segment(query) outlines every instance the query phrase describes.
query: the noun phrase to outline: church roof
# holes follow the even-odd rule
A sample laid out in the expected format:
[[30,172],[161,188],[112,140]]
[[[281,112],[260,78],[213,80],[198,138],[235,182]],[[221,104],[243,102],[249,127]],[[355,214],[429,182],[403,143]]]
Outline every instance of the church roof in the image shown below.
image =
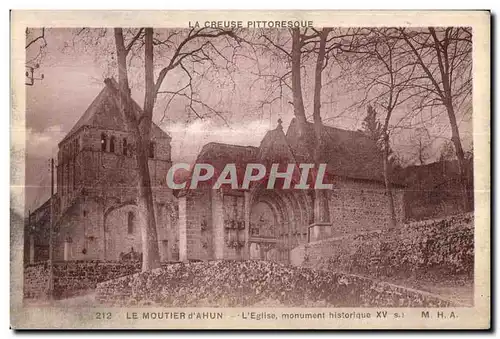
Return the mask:
[[[203,146],[196,160],[196,163],[201,163],[213,165],[215,174],[214,179],[219,175],[228,163],[235,164],[238,177],[242,179],[247,164],[255,161],[259,148],[252,146],[244,146],[222,143],[212,142]],[[213,182],[209,180],[208,184],[213,184]]]
[[[208,163],[214,166],[216,173],[220,173],[226,164],[235,163],[238,170],[244,169],[247,163],[314,163],[313,153],[311,147],[314,136],[313,124],[308,122],[304,136],[300,136],[297,121],[293,119],[285,135],[280,123],[276,129],[268,131],[262,140],[259,147],[235,145],[211,142],[205,145],[197,157],[196,163]],[[323,127],[325,146],[325,154],[328,158],[327,167],[327,172],[331,175],[363,180],[384,182],[382,156],[373,143],[363,132],[346,130],[328,126]]]
[[[379,181],[384,182],[383,171],[383,159],[381,154],[373,143],[363,132],[359,131],[346,130],[323,125],[323,139],[325,143],[325,155],[328,159],[327,168],[327,172],[333,175],[355,179]],[[314,163],[313,154],[309,141],[314,137],[314,127],[312,123],[307,123],[305,135],[300,137],[297,120],[293,119],[288,129],[286,136],[289,144],[297,162],[310,163]]]
[[264,163],[295,162],[293,155],[281,126],[280,124],[276,129],[268,131],[263,138],[259,147],[238,145],[214,142],[204,145],[197,158],[195,163],[208,163],[213,165],[216,171],[221,170],[229,163],[234,163],[237,167],[242,166],[243,168],[249,163]]
[[[216,175],[209,181],[200,183],[199,186],[203,186],[207,185],[212,186],[218,176],[227,164],[235,164],[238,178],[243,178],[243,176],[246,164],[254,162],[259,149],[253,146],[245,146],[215,142],[211,142],[204,145],[197,157],[195,164],[209,164],[213,166]],[[194,163],[190,170],[178,169],[174,176],[174,181],[178,183],[186,181],[188,188],[191,180]],[[174,194],[178,195],[181,190],[175,190]]]
[[[61,142],[61,143],[79,130],[84,126],[92,126],[109,129],[128,131],[128,128],[121,114],[117,105],[118,100],[117,96],[118,84],[113,78],[105,79],[105,86],[92,102],[80,118]],[[153,137],[160,139],[165,138],[171,139],[169,135],[153,122],[151,132]],[[133,99],[133,104],[137,115],[142,111],[140,107]]]
[[[313,124],[308,122],[304,136],[300,136],[297,121],[293,119],[286,133],[284,133],[280,123],[276,129],[268,131],[262,140],[259,147],[237,145],[212,142],[205,145],[200,152],[195,163],[205,163],[214,166],[215,176],[223,170],[226,164],[231,163],[236,164],[239,181],[247,164],[252,163],[268,164],[273,163],[314,163],[313,153],[312,149],[314,134]],[[328,175],[343,177],[354,179],[384,182],[382,154],[368,137],[361,131],[346,130],[328,126],[323,127],[325,146],[325,155],[328,159],[327,164],[327,171]],[[398,181],[391,180],[394,184],[401,185]],[[186,173],[187,178],[191,178],[191,173]],[[214,184],[209,179],[205,184]]]
[[196,163],[211,163],[215,168],[219,168],[219,164],[222,168],[228,163],[245,164],[255,159],[259,148],[252,146],[245,146],[229,144],[215,142],[211,142],[205,145],[204,145],[197,158]]
[[278,125],[276,129],[268,131],[262,140],[259,149],[257,156],[257,160],[261,162],[274,163],[295,163],[296,160],[289,145],[280,120]]

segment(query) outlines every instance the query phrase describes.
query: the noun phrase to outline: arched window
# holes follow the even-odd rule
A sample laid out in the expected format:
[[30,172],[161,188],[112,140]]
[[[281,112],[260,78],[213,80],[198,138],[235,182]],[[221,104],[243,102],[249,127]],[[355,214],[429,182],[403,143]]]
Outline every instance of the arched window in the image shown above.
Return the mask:
[[113,153],[115,152],[115,136],[111,136],[110,141],[110,152]]
[[135,216],[133,212],[128,212],[128,224],[127,222],[128,228],[128,234],[133,234],[134,232],[134,222]]
[[150,158],[154,158],[155,156],[155,142],[150,142],[149,147],[149,156]]
[[101,151],[105,152],[107,149],[107,137],[103,132],[101,135]]
[[123,138],[123,155],[128,155],[128,148],[127,139],[125,138]]

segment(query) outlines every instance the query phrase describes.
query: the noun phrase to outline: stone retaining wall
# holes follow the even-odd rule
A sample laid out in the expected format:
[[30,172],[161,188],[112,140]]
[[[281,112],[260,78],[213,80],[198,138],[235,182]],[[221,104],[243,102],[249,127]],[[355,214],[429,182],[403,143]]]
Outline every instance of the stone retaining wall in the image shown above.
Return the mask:
[[[135,273],[140,271],[141,263],[108,262],[95,261],[68,261],[64,262],[54,262],[54,298],[62,298],[82,293],[86,291],[95,289],[97,283]],[[24,297],[37,299],[46,297],[47,293],[49,272],[47,261],[35,264],[27,265],[24,271]]]
[[313,242],[296,248],[291,253],[291,264],[298,266],[304,266],[312,268],[359,274],[375,277],[417,277],[423,275],[438,274],[444,276],[464,275],[473,277],[474,251],[474,216],[471,212],[439,219],[408,223],[393,231],[388,230],[367,232]]
[[48,275],[47,262],[40,262],[42,263],[33,264],[25,267],[24,274],[24,298],[33,298],[38,299],[44,297],[46,293],[48,286]]

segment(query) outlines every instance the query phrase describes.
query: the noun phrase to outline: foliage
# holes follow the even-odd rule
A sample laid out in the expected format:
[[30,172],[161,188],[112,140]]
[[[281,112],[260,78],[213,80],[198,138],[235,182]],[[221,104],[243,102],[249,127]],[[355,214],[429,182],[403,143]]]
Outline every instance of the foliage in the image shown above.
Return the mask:
[[452,142],[450,141],[445,141],[441,147],[440,152],[439,161],[443,162],[444,161],[451,161],[456,159],[456,156],[454,147]]
[[374,144],[375,144],[381,148],[382,133],[383,133],[381,125],[377,118],[377,113],[373,106],[368,105],[367,110],[367,114],[363,121],[362,125],[364,133],[372,140]]
[[97,289],[96,298],[100,302],[125,305],[188,306],[212,306],[225,307],[248,306],[329,306],[333,307],[374,306],[412,306],[441,307],[450,306],[449,302],[430,295],[361,277],[291,266],[268,261],[227,261],[217,261],[182,263],[167,265],[162,268],[129,276],[99,284]]
[[[383,128],[377,116],[377,110],[371,105],[367,105],[367,113],[363,121],[362,126],[362,130],[365,135],[370,139],[378,152],[383,156],[384,142],[384,133]],[[389,147],[388,154],[389,165],[389,169],[400,168],[400,160],[397,156],[393,151],[391,147]]]
[[439,279],[444,277],[449,278],[455,276],[466,276],[472,279],[474,271],[474,247],[473,214],[464,214],[441,219],[407,224],[402,229],[395,231],[374,232],[367,234],[361,234],[331,245],[336,247],[335,254],[311,264],[316,268],[354,273],[380,278],[411,277],[417,278],[422,277]]

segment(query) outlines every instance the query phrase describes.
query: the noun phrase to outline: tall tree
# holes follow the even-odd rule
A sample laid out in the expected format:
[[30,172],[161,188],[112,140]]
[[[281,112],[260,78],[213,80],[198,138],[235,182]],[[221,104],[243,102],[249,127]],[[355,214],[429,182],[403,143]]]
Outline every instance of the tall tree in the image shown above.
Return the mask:
[[[277,93],[274,98],[265,101],[266,105],[277,99],[282,99],[287,93],[291,94],[291,102],[298,127],[301,141],[311,149],[315,163],[318,164],[325,160],[324,145],[322,98],[324,81],[322,76],[326,70],[334,65],[330,61],[335,57],[338,41],[353,36],[349,29],[336,29],[325,27],[320,30],[314,29],[304,29],[294,28],[287,31],[275,32],[263,30],[257,40],[250,43],[261,48],[283,62],[286,66],[281,68],[282,74],[270,73],[264,74],[260,72],[259,76],[271,79],[271,84],[277,84],[278,89],[272,88],[271,93]],[[326,192],[318,189],[315,193],[315,222],[330,222],[330,217]],[[307,105],[303,90],[305,86],[313,89],[312,105]],[[307,69],[314,70],[311,83],[305,83]],[[313,129],[308,128],[308,118],[312,115]],[[307,106],[312,111],[308,115]],[[273,69],[279,69],[275,65]]]
[[419,165],[424,165],[430,156],[429,153],[430,146],[431,146],[433,141],[428,129],[424,127],[417,127],[411,135],[410,139],[412,143],[416,149],[416,153],[415,155]]
[[[394,112],[421,92],[415,85],[418,77],[415,71],[417,67],[412,63],[408,63],[403,43],[397,35],[398,31],[394,28],[368,28],[360,31],[352,43],[340,47],[346,54],[345,59],[348,65],[348,70],[353,72],[357,75],[359,88],[364,94],[360,104],[369,104],[367,115],[364,122],[365,128],[372,129],[372,135],[382,151],[383,173],[389,208],[391,229],[397,226],[394,199],[391,184],[391,156],[390,135],[392,131],[391,122],[394,118]],[[376,110],[370,105],[376,105],[383,110],[383,123],[379,124],[376,118]]]
[[[319,165],[324,159],[324,141],[323,124],[321,116],[321,100],[322,80],[323,70],[325,66],[325,58],[327,53],[326,48],[328,36],[331,30],[330,28],[324,28],[318,33],[319,39],[316,64],[315,68],[314,85],[313,112],[313,122],[315,135],[314,160],[317,169]],[[318,222],[330,222],[330,215],[328,201],[328,196],[326,190],[316,190],[315,193],[316,198],[315,200]]]
[[[291,87],[293,102],[294,114],[299,126],[299,132],[303,141],[312,147],[313,156],[316,167],[323,160],[323,124],[321,116],[321,107],[322,75],[325,65],[325,61],[328,57],[327,52],[327,41],[331,28],[324,28],[320,31],[314,29],[311,33],[306,30],[302,31],[298,28],[292,28],[291,33],[292,42],[291,50],[288,54],[291,60],[291,78],[292,82]],[[307,135],[308,130],[307,125],[308,123],[305,109],[303,91],[302,70],[304,66],[303,61],[303,55],[313,52],[317,54],[315,65],[313,90],[314,94],[313,99],[313,126],[314,136]],[[330,219],[327,193],[322,190],[316,190],[314,202],[315,218],[314,222],[329,222]]]
[[298,28],[294,28],[291,33],[292,37],[291,56],[291,73],[292,83],[291,87],[293,99],[294,114],[299,124],[300,134],[304,133],[307,121],[302,90],[302,79],[301,70],[302,66],[301,62],[302,58],[302,49],[304,42],[303,36]]
[[393,193],[390,180],[390,174],[394,166],[395,159],[392,155],[388,139],[388,133],[384,129],[385,126],[381,125],[377,118],[377,112],[370,104],[367,108],[367,114],[363,121],[363,130],[375,147],[376,152],[380,155],[383,160],[383,167],[384,181],[388,198],[390,218],[390,227],[395,228],[397,223]]
[[[234,37],[234,32],[230,30],[214,30],[203,28],[192,29],[188,31],[172,31],[164,40],[154,36],[153,28],[142,28],[133,32],[129,30],[130,37],[126,40],[123,28],[114,28],[114,38],[116,49],[118,72],[119,107],[127,123],[129,129],[134,134],[136,155],[138,170],[138,198],[139,218],[141,229],[143,256],[142,270],[146,271],[160,266],[160,260],[153,200],[153,195],[148,163],[148,152],[151,139],[151,128],[153,113],[158,94],[163,93],[173,96],[181,96],[189,98],[191,110],[198,114],[194,107],[194,103],[204,104],[199,100],[193,97],[192,78],[190,70],[185,64],[188,60],[194,63],[213,62],[210,51],[219,55],[224,55],[210,40],[222,37]],[[130,89],[127,58],[134,48],[144,48],[144,99],[143,108],[139,111],[134,107]],[[188,84],[175,91],[161,91],[162,85],[168,74],[175,69],[181,69],[190,80]],[[155,61],[155,46],[171,52],[169,56]],[[156,64],[166,60],[155,79],[154,73]],[[178,41],[177,45],[173,41]],[[184,92],[187,88],[188,93]]]
[[458,123],[457,113],[464,109],[462,104],[470,102],[472,91],[472,32],[470,27],[430,27],[420,30],[410,30],[401,28],[400,33],[406,43],[414,61],[422,70],[427,82],[421,85],[427,92],[422,96],[421,107],[443,106],[447,114],[451,129],[451,140],[453,144],[458,162],[461,181],[463,199],[462,203],[464,211],[471,208],[468,196],[465,155],[462,144]]
[[377,118],[377,113],[373,106],[369,105],[367,107],[367,112],[362,124],[363,130],[366,134],[373,142],[375,144],[379,145],[383,135],[382,131],[382,127],[380,123]]

